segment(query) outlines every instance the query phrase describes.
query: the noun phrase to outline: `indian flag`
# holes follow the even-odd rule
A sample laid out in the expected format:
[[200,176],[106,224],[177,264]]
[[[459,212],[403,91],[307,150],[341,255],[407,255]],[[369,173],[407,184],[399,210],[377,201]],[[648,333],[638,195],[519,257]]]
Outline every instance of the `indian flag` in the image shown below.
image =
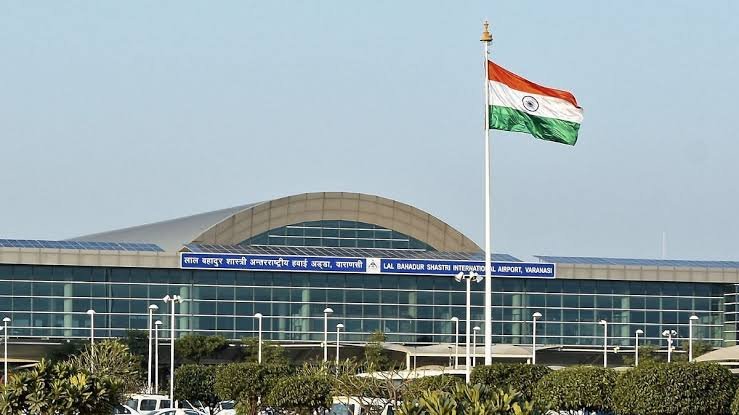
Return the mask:
[[508,131],[529,133],[540,139],[572,145],[576,144],[579,128],[583,118],[583,110],[578,105],[574,96],[569,92],[541,86],[525,79],[488,60],[489,116],[489,128]]

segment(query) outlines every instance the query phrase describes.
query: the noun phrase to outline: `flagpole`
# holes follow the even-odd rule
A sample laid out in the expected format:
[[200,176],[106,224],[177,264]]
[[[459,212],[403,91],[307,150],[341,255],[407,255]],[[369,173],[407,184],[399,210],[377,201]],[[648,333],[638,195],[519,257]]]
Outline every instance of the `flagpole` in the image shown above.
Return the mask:
[[484,29],[480,41],[483,42],[484,50],[483,58],[484,68],[484,97],[485,95],[484,114],[485,164],[485,274],[484,297],[484,361],[485,365],[492,365],[492,292],[491,259],[491,164],[490,150],[489,105],[488,67],[489,51],[489,45],[492,40],[492,37],[488,29],[489,25],[487,21],[484,21]]

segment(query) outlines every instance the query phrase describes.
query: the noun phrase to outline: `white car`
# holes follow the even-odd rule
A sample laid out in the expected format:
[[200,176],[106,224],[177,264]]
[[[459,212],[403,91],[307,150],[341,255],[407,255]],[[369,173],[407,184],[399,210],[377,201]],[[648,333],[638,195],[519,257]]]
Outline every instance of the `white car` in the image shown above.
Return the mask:
[[153,412],[151,415],[201,415],[200,412],[190,409],[171,408],[169,409],[165,409]]
[[122,405],[118,405],[114,406],[112,413],[114,415],[140,415],[140,413],[136,410],[126,405],[120,404]]
[[235,405],[235,401],[231,400],[227,401],[222,401],[217,404],[213,412],[214,415],[236,415]]
[[167,409],[171,408],[171,403],[167,395],[140,394],[135,394],[130,397],[125,404],[129,407],[137,411],[142,415],[151,415],[162,409]]

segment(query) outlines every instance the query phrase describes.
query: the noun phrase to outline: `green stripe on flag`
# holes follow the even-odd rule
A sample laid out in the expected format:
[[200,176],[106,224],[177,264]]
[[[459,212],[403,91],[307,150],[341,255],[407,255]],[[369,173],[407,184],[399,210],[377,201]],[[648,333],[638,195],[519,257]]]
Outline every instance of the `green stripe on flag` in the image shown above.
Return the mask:
[[528,133],[540,139],[557,142],[570,145],[575,145],[577,138],[580,124],[574,122],[551,118],[534,116],[528,113],[507,107],[495,106],[489,106],[490,124],[490,128],[507,131]]

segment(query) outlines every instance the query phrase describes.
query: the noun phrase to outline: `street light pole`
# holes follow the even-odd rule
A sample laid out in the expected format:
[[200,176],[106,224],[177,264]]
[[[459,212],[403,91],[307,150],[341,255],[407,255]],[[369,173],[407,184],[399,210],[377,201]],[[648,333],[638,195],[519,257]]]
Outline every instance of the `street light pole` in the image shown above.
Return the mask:
[[465,346],[466,350],[466,366],[465,375],[466,383],[470,383],[471,371],[470,338],[472,330],[471,323],[471,282],[474,281],[479,283],[484,278],[474,271],[467,274],[461,272],[455,275],[454,277],[457,282],[466,281],[466,342]]
[[340,350],[340,330],[344,328],[344,324],[340,323],[336,325],[336,361],[337,369],[340,362],[339,352]]
[[689,319],[689,362],[693,362],[693,322],[698,320],[699,318],[695,315],[691,315]]
[[475,326],[473,329],[473,345],[472,349],[473,349],[472,365],[473,369],[476,365],[476,339],[480,330],[480,326]]
[[608,336],[607,321],[603,319],[598,323],[604,326],[604,334],[603,355],[603,367],[606,368],[607,366],[607,347],[608,343],[607,340]]
[[170,385],[169,398],[174,408],[174,376],[175,354],[175,331],[176,327],[175,314],[175,305],[182,302],[182,297],[178,295],[168,295],[163,298],[164,303],[171,303],[170,338],[170,376],[169,383]]
[[677,332],[674,330],[664,330],[662,334],[667,340],[668,345],[667,356],[668,356],[667,360],[669,364],[671,361],[671,357],[673,346],[672,348],[673,341],[673,337],[677,335]]
[[532,314],[532,364],[536,365],[536,326],[537,320],[541,318],[542,314],[538,311]]
[[635,366],[638,366],[639,362],[639,335],[644,334],[644,332],[642,329],[638,329],[635,333]]
[[12,320],[7,316],[3,318],[4,342],[4,385],[7,386],[8,378],[8,353],[7,349],[8,341],[8,323]]
[[456,316],[451,318],[451,321],[453,321],[455,325],[455,335],[454,340],[455,338],[454,355],[454,363],[453,368],[457,370],[458,364],[458,346],[459,324],[459,320]]
[[148,354],[147,377],[147,391],[150,393],[152,390],[152,354],[153,320],[153,312],[158,310],[158,306],[154,304],[150,304],[148,308]]
[[154,376],[155,380],[154,387],[154,393],[158,395],[159,379],[159,352],[158,354],[159,346],[159,331],[160,327],[163,323],[158,319],[155,323],[155,327],[154,334],[155,332],[154,353],[155,358],[154,365]]
[[255,313],[254,316],[257,320],[258,324],[258,364],[262,364],[262,321],[263,315],[260,313]]
[[95,348],[94,347],[94,318],[95,312],[93,309],[89,309],[86,313],[90,316],[90,347],[91,363],[90,361],[91,368],[91,372],[94,371]]
[[323,351],[323,361],[327,363],[328,357],[328,315],[333,313],[333,309],[329,307],[324,309],[324,328]]

